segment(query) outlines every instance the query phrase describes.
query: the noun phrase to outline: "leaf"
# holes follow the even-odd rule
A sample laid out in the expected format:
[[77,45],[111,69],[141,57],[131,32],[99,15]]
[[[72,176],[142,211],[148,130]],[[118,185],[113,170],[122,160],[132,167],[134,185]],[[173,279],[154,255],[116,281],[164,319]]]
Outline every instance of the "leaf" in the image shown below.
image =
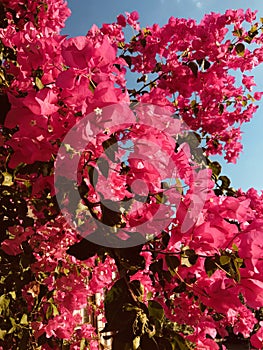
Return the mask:
[[243,57],[245,53],[245,45],[242,43],[238,43],[235,47],[236,52],[239,56]]
[[181,255],[181,264],[189,267],[195,264],[198,258],[198,256],[193,249],[185,249]]
[[[202,140],[201,137],[198,133],[194,132],[188,132],[187,135],[182,141],[186,142],[191,148],[197,148],[200,144]],[[195,100],[192,100],[191,102],[191,106],[193,109],[196,108],[197,104]]]
[[[104,303],[105,311],[105,316],[108,323],[109,329],[117,331],[123,330],[122,331],[128,330],[130,333],[130,337],[132,334],[132,330],[131,328],[133,323],[136,316],[136,312],[126,312],[123,310],[123,306],[129,304],[134,304],[134,301],[130,294],[130,293],[124,279],[118,280],[106,294]],[[130,326],[130,330],[126,328]]]
[[28,314],[23,314],[22,318],[21,316],[20,324],[23,325],[27,325],[28,324],[27,315]]
[[144,294],[144,287],[142,283],[138,280],[134,280],[130,282],[129,285],[132,290],[134,294],[140,302],[141,301],[142,301]]
[[142,310],[143,309],[141,309],[137,306],[130,303],[128,303],[124,305],[123,308],[124,311],[128,311],[129,312],[134,311],[138,312]]
[[8,297],[7,299],[5,295],[1,295],[0,298],[0,314],[5,314],[8,309],[10,303],[10,299]]
[[156,341],[153,337],[151,338],[148,337],[148,335],[143,335],[141,338],[141,344],[140,349],[143,350],[160,350],[160,349]]
[[147,79],[147,75],[143,74],[145,75],[143,75],[139,78],[137,79],[137,83],[144,82],[142,83],[146,83]]
[[133,344],[131,340],[131,342],[127,342],[123,341],[123,340],[119,335],[115,335],[117,336],[114,336],[112,346],[112,350],[133,350]]
[[198,65],[194,62],[192,61],[188,63],[188,66],[191,70],[194,76],[197,77],[198,73]]
[[231,260],[231,258],[229,256],[223,255],[221,256],[220,257],[220,265],[224,265],[222,266],[229,264],[229,263]]
[[86,348],[86,343],[85,338],[82,338],[80,344],[80,350],[85,350]]
[[233,251],[238,252],[239,248],[238,247],[235,243],[233,243],[232,248]]
[[39,77],[35,77],[35,83],[36,87],[40,90],[44,88],[44,86],[40,78]]
[[240,37],[242,36],[243,32],[242,28],[238,29],[237,29],[233,31],[233,35]]
[[143,37],[140,41],[143,48],[145,48],[147,43],[146,39],[144,38]]
[[221,172],[222,167],[221,166],[217,161],[213,161],[215,162],[211,162],[209,165],[209,168],[212,169],[213,175],[215,175],[217,179],[218,176]]
[[56,305],[52,303],[51,306],[52,304],[53,316],[55,316],[59,315],[59,312]]
[[133,350],[137,350],[140,346],[140,336],[138,336],[134,338],[132,343],[133,345]]
[[107,156],[110,160],[114,162],[115,160],[115,152],[119,151],[118,150],[118,141],[115,135],[113,134],[112,134],[109,139],[105,140],[102,144],[104,151]]
[[108,199],[103,199],[105,200],[101,201],[100,208],[101,206],[102,215],[101,222],[106,225],[112,227],[116,225],[121,227],[122,220],[122,216],[118,202],[115,202]]
[[167,195],[166,197],[163,193],[159,193],[154,196],[156,199],[156,203],[159,204],[164,204],[167,200]]
[[178,257],[174,256],[165,255],[165,260],[170,272],[174,275],[175,271],[178,266],[180,266],[180,259]]
[[252,42],[253,38],[254,37],[249,35],[245,37],[244,40],[246,43],[250,44]]
[[13,185],[15,183],[11,180],[13,180],[13,178],[12,174],[10,174],[7,172],[3,172],[2,174],[4,177],[4,179],[2,183],[3,186],[8,186],[8,187]]
[[164,260],[160,259],[159,260],[152,263],[149,267],[150,271],[153,271],[151,272],[155,273],[157,272],[159,276],[161,275],[163,270],[162,271],[163,267],[163,261]]
[[46,319],[50,319],[51,318],[53,314],[53,310],[51,304],[50,304],[47,309],[46,312],[46,316],[45,314],[46,318]]
[[181,282],[178,286],[173,289],[173,292],[176,293],[181,293],[186,291],[186,286],[185,282]]
[[98,167],[102,174],[105,178],[108,178],[109,170],[109,164],[107,160],[105,158],[101,157],[97,160],[97,163]]
[[158,344],[160,350],[175,350],[172,344],[169,340],[162,337],[158,337],[157,339],[156,337],[156,340]]
[[229,188],[231,182],[229,178],[226,176],[221,176],[217,179],[220,180],[221,180],[222,183],[220,187],[221,187],[221,189],[225,190]]
[[157,302],[154,300],[150,300],[148,303],[149,316],[153,318],[154,319],[162,321],[164,317],[164,310],[162,306]]
[[209,276],[210,278],[217,269],[217,265],[216,267],[215,263],[211,257],[207,257],[204,264],[205,270],[208,276]]
[[221,102],[219,105],[219,114],[222,115],[224,111],[224,106]]
[[181,336],[182,335],[177,334],[175,335],[174,336],[173,342],[174,348],[174,349],[183,350],[188,350],[192,348],[187,344],[186,340]]
[[52,316],[56,316],[59,315],[58,309],[57,309],[56,305],[52,302],[50,302],[50,306],[49,304],[47,311],[46,312],[46,318],[48,319],[52,317]]
[[128,55],[121,55],[120,57],[124,59],[128,65],[129,67],[130,68],[131,68],[132,62],[132,57]]
[[16,292],[14,291],[10,291],[9,293],[14,301],[15,299],[16,301]]
[[11,108],[11,105],[8,99],[8,98],[7,94],[0,93],[0,106],[1,104],[0,113],[0,124],[3,125],[5,124],[5,121],[7,114]]
[[[76,243],[69,247],[69,249],[65,252],[68,252],[66,253],[75,257],[79,260],[85,260],[97,254],[101,248],[102,247],[84,238],[80,241],[81,242]],[[95,233],[96,235],[96,230]]]
[[95,188],[97,184],[98,180],[98,175],[99,177],[98,171],[97,169],[91,166],[88,166],[88,170],[89,178],[91,185]]
[[169,233],[168,233],[164,231],[162,233],[162,243],[165,248],[167,248],[168,245],[170,240],[170,237]]
[[204,70],[207,70],[211,65],[212,64],[208,61],[206,60],[202,61],[204,62],[203,65]]
[[7,332],[6,330],[1,330],[0,328],[0,340],[4,341],[5,336]]

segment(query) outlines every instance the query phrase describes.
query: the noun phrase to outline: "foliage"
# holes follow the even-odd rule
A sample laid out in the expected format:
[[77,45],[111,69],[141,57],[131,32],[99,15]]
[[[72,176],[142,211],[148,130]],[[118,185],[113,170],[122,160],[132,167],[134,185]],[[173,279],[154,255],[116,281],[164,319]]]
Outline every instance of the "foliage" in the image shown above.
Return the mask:
[[[242,148],[240,126],[251,119],[257,108],[255,104],[261,97],[261,92],[253,92],[254,80],[248,73],[263,61],[262,23],[251,10],[229,10],[224,14],[207,14],[199,24],[191,19],[171,18],[166,25],[141,28],[137,11],[118,16],[116,23],[93,26],[85,36],[69,38],[58,34],[70,12],[63,0],[57,1],[3,0],[0,5],[0,42],[1,200],[1,252],[0,345],[4,349],[98,349],[100,336],[113,338],[112,349],[171,350],[224,348],[223,341],[234,334],[249,340],[254,348],[262,349],[263,265],[262,261],[263,199],[254,189],[244,192],[233,188],[228,177],[221,173],[221,165],[210,160],[208,156],[224,153],[226,161],[235,162]],[[90,320],[83,319],[78,311],[84,309],[91,315],[105,315],[105,328],[99,333]],[[134,73],[135,81],[133,90],[126,87],[127,71]],[[125,26],[131,26],[136,34],[128,40],[124,34]],[[80,136],[72,140],[68,138],[72,129]],[[102,302],[94,303],[94,297],[99,292]],[[234,69],[241,79],[231,74]],[[82,140],[88,141],[83,149]]]

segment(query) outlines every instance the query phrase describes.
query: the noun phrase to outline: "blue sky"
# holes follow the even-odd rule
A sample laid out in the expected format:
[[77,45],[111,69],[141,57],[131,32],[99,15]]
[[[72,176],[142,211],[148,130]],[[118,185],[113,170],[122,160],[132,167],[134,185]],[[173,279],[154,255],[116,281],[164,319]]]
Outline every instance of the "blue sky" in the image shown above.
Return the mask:
[[[99,26],[103,23],[110,23],[114,21],[117,15],[126,11],[130,12],[137,10],[140,15],[140,22],[142,26],[151,25],[155,23],[162,25],[166,23],[170,16],[190,18],[194,18],[198,21],[202,18],[205,13],[216,12],[224,13],[226,9],[244,8],[245,9],[249,7],[253,10],[258,9],[258,17],[263,17],[263,2],[259,0],[253,0],[248,2],[247,0],[230,0],[226,1],[210,0],[111,0],[69,0],[68,5],[72,11],[72,15],[67,21],[63,34],[67,34],[70,36],[85,35],[91,26],[95,24]],[[263,190],[263,100],[261,105],[253,120],[242,128],[243,132],[243,140],[244,150],[236,164],[226,164],[224,160],[219,160],[223,166],[223,173],[231,179],[233,187],[246,190],[252,186],[258,190]],[[254,70],[252,73],[258,86],[258,91],[263,91],[263,65]]]

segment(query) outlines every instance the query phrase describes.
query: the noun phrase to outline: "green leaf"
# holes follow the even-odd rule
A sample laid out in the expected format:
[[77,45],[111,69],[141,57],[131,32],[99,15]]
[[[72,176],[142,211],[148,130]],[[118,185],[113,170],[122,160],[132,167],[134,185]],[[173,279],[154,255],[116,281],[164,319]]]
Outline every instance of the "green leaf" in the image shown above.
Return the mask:
[[97,160],[97,163],[98,167],[102,174],[105,178],[108,178],[109,170],[109,164],[107,160],[105,158],[101,157]]
[[221,102],[221,104],[219,104],[219,113],[221,116],[224,111],[224,106]]
[[[194,132],[188,132],[186,138],[185,138],[181,140],[185,142],[192,148],[197,148],[200,144],[202,140],[200,135],[198,133]],[[193,109],[196,108],[197,105],[195,100],[194,100],[192,101],[191,102],[191,106]],[[195,101],[195,105],[194,103]]]
[[109,139],[105,140],[102,144],[104,151],[108,158],[114,162],[115,160],[115,152],[119,151],[118,150],[118,141],[115,135],[113,134],[112,134]]
[[184,251],[184,253],[188,258],[188,262],[189,260],[190,265],[194,265],[196,262],[198,258],[198,256],[193,249],[188,249]]
[[238,252],[239,249],[235,243],[233,243],[232,247],[233,251]]
[[240,37],[242,36],[243,32],[243,30],[242,29],[238,29],[233,31],[233,35]]
[[92,166],[88,166],[88,170],[89,178],[91,185],[95,188],[97,184],[99,175],[98,172],[98,170]]
[[129,55],[121,55],[120,57],[124,59],[128,65],[129,67],[130,69],[132,65],[132,57]]
[[59,315],[59,312],[56,305],[52,303],[51,305],[52,305],[53,312],[53,316],[55,316]]
[[194,76],[197,77],[198,73],[198,65],[194,62],[192,61],[188,63],[188,66],[191,70]]
[[35,77],[35,83],[36,87],[40,90],[44,88],[44,86],[40,78],[39,77]]
[[245,37],[244,40],[246,43],[250,44],[252,42],[253,38],[254,37],[249,35]]
[[112,350],[133,350],[133,345],[132,341],[130,342],[125,341],[121,335],[117,334],[117,335],[113,337],[112,348]]
[[170,240],[170,236],[169,233],[168,233],[164,231],[162,233],[162,243],[166,249],[168,245]]
[[80,350],[85,350],[86,348],[86,343],[85,338],[82,338],[80,344]]
[[134,338],[132,343],[133,345],[133,350],[137,350],[140,346],[140,336],[138,336]]
[[220,187],[221,187],[221,189],[225,190],[229,188],[231,182],[229,178],[226,176],[221,176],[217,179],[220,180],[222,183]]
[[236,52],[239,56],[243,57],[245,53],[245,45],[242,43],[238,43],[235,47]]
[[224,265],[222,266],[229,264],[229,263],[231,260],[231,258],[229,256],[223,255],[221,256],[220,257],[220,265]]
[[7,332],[6,330],[1,330],[0,328],[0,340],[4,341],[5,336]]
[[141,338],[141,344],[140,349],[143,350],[158,350],[160,349],[155,339],[153,338],[149,338],[148,335],[143,335]]
[[124,311],[128,311],[129,312],[134,311],[138,312],[143,310],[137,306],[130,303],[128,303],[124,305],[123,308]]
[[9,293],[14,301],[15,299],[16,301],[16,292],[14,291],[10,291]]
[[204,264],[205,270],[208,276],[209,276],[210,278],[217,269],[217,265],[216,267],[215,263],[211,257],[207,257]]
[[27,314],[23,314],[22,318],[21,316],[20,324],[23,325],[28,325],[28,323]]
[[118,331],[120,336],[122,336],[127,340],[132,339],[133,333],[132,326],[136,317],[137,311],[125,311],[124,306],[129,304],[134,305],[134,301],[130,294],[130,292],[124,279],[120,279],[114,284],[110,290],[106,293],[104,305],[105,309],[105,316],[110,330]]
[[165,256],[165,260],[171,274],[174,275],[175,271],[178,266],[180,266],[180,260],[177,256],[173,256],[167,255]]
[[142,48],[145,48],[147,43],[146,39],[144,38],[143,37],[140,41],[142,46],[144,47]]
[[4,178],[3,182],[2,183],[3,186],[12,186],[14,184],[13,179],[13,178],[12,174],[10,174],[7,172],[3,172],[2,174]]
[[7,299],[5,295],[1,295],[0,298],[0,314],[5,314],[8,309],[10,303],[10,299],[8,297]]
[[137,79],[137,83],[144,82],[142,83],[146,83],[147,79],[147,75],[143,74],[145,75],[143,75],[139,78]]
[[167,339],[163,337],[155,337],[156,340],[158,345],[158,349],[163,350],[174,350],[174,347],[170,340]]
[[46,312],[46,316],[45,314],[46,318],[46,319],[50,319],[52,317],[53,313],[52,305],[50,304],[47,309]]
[[157,201],[155,201],[159,204],[163,204],[167,201],[167,197],[162,193],[158,193],[160,194],[157,194],[153,197],[155,197]]
[[173,292],[176,293],[181,293],[186,291],[186,286],[185,282],[181,282],[178,286],[173,289]]
[[216,161],[213,162],[212,161],[209,165],[209,168],[212,169],[213,175],[217,178],[218,176],[221,172],[222,168],[220,164]]
[[129,283],[130,287],[132,290],[134,294],[140,302],[141,301],[143,300],[144,292],[144,287],[142,283],[138,280],[134,280]]
[[211,66],[211,63],[209,61],[205,60],[202,62],[204,62],[203,65],[203,69],[206,70]]
[[202,70],[206,70],[211,66],[210,62],[205,59],[200,59],[196,60],[199,66]]
[[56,305],[52,302],[50,302],[50,304],[47,309],[46,314],[46,318],[48,319],[52,317],[52,316],[56,316],[59,315],[58,309],[57,309]]
[[174,335],[173,343],[174,349],[175,350],[188,350],[192,348],[187,344],[187,342],[181,335],[178,334]]
[[155,319],[162,321],[164,317],[164,312],[163,308],[159,303],[154,300],[150,300],[148,303],[149,316]]

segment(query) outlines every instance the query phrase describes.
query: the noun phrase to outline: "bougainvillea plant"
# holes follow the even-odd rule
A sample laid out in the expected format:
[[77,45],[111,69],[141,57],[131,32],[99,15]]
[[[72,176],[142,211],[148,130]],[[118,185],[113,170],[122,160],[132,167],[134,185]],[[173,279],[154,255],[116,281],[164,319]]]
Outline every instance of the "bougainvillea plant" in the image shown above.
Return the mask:
[[[199,22],[171,17],[166,25],[141,28],[137,11],[119,15],[115,23],[93,26],[84,37],[67,38],[59,33],[71,11],[63,1],[1,0],[0,8],[0,92],[1,242],[0,348],[4,350],[19,349],[99,349],[103,340],[110,340],[112,350],[225,349],[230,338],[242,339],[257,349],[263,348],[263,196],[253,189],[244,192],[231,187],[229,178],[221,173],[221,165],[208,159],[213,155],[224,155],[226,161],[235,163],[242,148],[240,127],[253,117],[262,93],[253,89],[255,85],[251,70],[263,62],[263,20],[250,10],[229,10],[224,14],[209,13]],[[134,88],[127,88],[127,72],[134,76]],[[133,27],[134,36],[127,39],[127,26]],[[105,328],[98,329],[95,318],[100,318]]]

